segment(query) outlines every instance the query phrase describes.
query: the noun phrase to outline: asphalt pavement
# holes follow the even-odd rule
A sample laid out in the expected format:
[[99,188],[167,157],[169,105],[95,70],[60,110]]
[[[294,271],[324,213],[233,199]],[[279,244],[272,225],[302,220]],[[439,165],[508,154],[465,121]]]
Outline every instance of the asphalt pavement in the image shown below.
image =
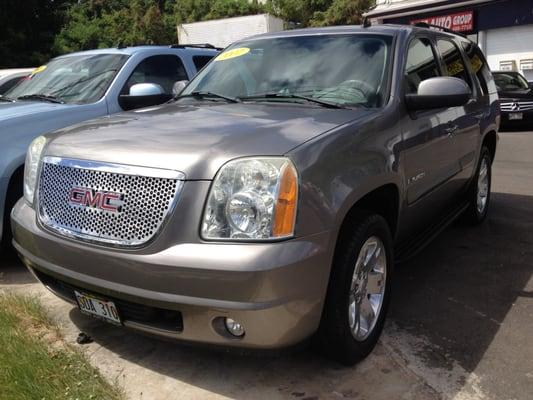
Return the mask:
[[368,359],[353,368],[345,368],[318,357],[308,350],[271,358],[258,358],[185,347],[132,333],[80,315],[78,311],[46,292],[24,269],[17,260],[0,260],[0,289],[32,292],[39,296],[62,327],[67,341],[74,343],[78,332],[84,331],[94,338],[94,343],[82,347],[90,359],[106,376],[122,385],[131,399],[291,399],[309,400],[326,399],[378,399],[430,400],[434,399],[475,400],[529,400],[533,398],[533,209],[533,132],[501,132],[497,156],[494,164],[491,208],[488,220],[481,226],[472,228],[458,222],[449,228],[412,260],[397,267],[392,304],[384,333],[378,347]]

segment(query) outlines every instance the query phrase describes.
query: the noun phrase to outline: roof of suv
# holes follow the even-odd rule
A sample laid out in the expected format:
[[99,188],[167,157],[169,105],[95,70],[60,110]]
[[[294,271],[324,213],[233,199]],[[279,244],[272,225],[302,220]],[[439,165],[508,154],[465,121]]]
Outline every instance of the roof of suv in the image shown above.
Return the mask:
[[410,33],[414,31],[427,32],[428,30],[432,32],[453,36],[461,36],[451,32],[445,31],[441,31],[437,29],[431,29],[427,27],[421,27],[413,25],[387,24],[380,24],[367,27],[361,25],[350,25],[299,29],[284,31],[274,32],[252,36],[243,40],[262,38],[271,38],[297,36],[311,35],[332,34],[363,33],[370,33],[396,35],[400,32]]
[[164,49],[174,51],[177,53],[184,52],[193,52],[197,54],[205,53],[207,55],[218,52],[219,50],[213,48],[187,47],[186,46],[174,48],[167,45],[145,45],[141,46],[137,46],[118,48],[109,48],[90,50],[71,53],[59,56],[58,58],[80,55],[95,54],[118,54],[131,55],[144,52],[152,52],[158,49]]

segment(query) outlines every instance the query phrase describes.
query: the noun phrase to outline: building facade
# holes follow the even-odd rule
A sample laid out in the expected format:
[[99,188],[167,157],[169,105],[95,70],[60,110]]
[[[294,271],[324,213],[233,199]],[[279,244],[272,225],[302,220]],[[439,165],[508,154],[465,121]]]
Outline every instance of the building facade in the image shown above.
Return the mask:
[[466,34],[479,45],[484,52],[492,70],[510,70],[522,72],[529,81],[533,81],[533,0],[377,0],[376,8],[365,14],[374,23],[389,23],[410,24],[421,22],[442,26]]

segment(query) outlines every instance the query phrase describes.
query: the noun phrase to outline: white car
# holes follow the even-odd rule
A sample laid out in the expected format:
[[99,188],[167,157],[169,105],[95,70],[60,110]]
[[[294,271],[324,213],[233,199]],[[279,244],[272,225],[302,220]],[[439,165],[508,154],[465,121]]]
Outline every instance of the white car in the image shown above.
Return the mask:
[[35,68],[19,68],[17,69],[0,69],[0,96],[16,85],[21,79],[29,75]]

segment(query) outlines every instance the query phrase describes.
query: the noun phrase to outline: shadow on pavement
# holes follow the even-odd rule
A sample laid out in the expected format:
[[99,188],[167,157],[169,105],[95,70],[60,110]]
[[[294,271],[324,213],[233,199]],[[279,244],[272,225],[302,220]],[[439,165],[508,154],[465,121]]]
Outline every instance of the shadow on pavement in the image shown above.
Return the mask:
[[[533,292],[525,289],[533,275],[533,196],[493,193],[489,219],[479,227],[463,227],[459,222],[444,232],[416,258],[398,268],[394,288],[393,300],[389,317],[397,326],[414,334],[428,338],[434,351],[422,352],[421,356],[428,365],[451,370],[456,362],[468,372],[479,370],[479,362],[490,363],[494,354],[498,354],[494,370],[485,372],[489,375],[484,384],[496,398],[530,398],[523,385],[532,368],[533,352],[530,344],[529,333],[533,327],[529,311],[515,306],[521,297],[533,297]],[[508,337],[510,341],[494,340],[497,334]],[[486,352],[490,345],[492,356],[487,359]],[[513,318],[507,320],[512,310]],[[505,324],[504,333],[500,331]]]
[[[500,193],[493,193],[491,208],[488,220],[480,226],[473,228],[457,223],[444,232],[417,257],[398,267],[389,319],[401,329],[428,338],[432,348],[439,351],[424,351],[422,357],[428,367],[451,368],[454,361],[467,371],[474,371],[496,335],[513,304],[522,296],[533,297],[533,292],[524,290],[533,273],[533,197]],[[164,342],[112,327],[79,314],[77,310],[72,310],[70,317],[78,328],[92,336],[96,342],[122,358],[156,372],[211,391],[236,398],[245,399],[256,384],[255,390],[271,387],[278,391],[288,390],[288,394],[301,383],[303,393],[319,393],[326,377],[343,389],[356,393],[362,389],[349,387],[349,375],[354,375],[355,370],[338,366],[318,357],[309,351],[303,351],[276,358],[244,357]],[[243,387],[240,394],[234,391],[235,382]],[[533,351],[530,347],[524,352],[530,352],[533,360]],[[387,382],[387,376],[383,371],[383,382]],[[356,373],[366,368],[360,365]],[[227,380],[234,383],[228,386]]]
[[35,283],[36,281],[14,252],[6,252],[0,253],[0,285],[19,285]]

